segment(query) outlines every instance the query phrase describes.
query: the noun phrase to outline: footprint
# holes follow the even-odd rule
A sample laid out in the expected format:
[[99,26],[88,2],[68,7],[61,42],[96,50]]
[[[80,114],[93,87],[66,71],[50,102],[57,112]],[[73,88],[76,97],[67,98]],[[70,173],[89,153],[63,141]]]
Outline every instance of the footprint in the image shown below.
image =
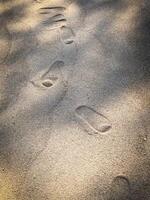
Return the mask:
[[61,40],[66,44],[70,44],[74,42],[74,36],[75,36],[73,31],[70,27],[64,26],[63,25],[60,29]]
[[50,30],[53,29],[59,28],[60,33],[60,37],[63,43],[65,44],[69,44],[73,43],[75,34],[74,33],[72,29],[68,26],[67,25],[67,20],[63,14],[63,13],[66,9],[65,7],[57,6],[53,7],[44,7],[40,8],[40,12],[39,13],[44,16],[44,18],[42,22],[42,24],[46,26],[46,28]]
[[130,200],[131,198],[131,193],[130,184],[127,178],[123,176],[117,176],[113,181],[109,192],[107,194],[107,198],[105,199],[110,200]]
[[8,57],[11,46],[11,37],[9,32],[6,27],[1,27],[0,30],[0,49],[1,47],[0,54],[0,64],[2,64],[6,59]]
[[25,121],[26,119],[27,123],[29,123],[37,119],[37,115],[40,119],[41,116],[50,116],[50,114],[53,110],[63,99],[66,93],[67,89],[67,82],[65,81],[60,68],[64,66],[64,62],[62,61],[56,60],[45,73],[44,69],[41,73],[40,72],[28,82],[26,86],[22,88],[22,89],[18,97],[17,101],[8,111],[21,120]]
[[64,66],[64,62],[62,61],[55,61],[51,66],[45,73],[41,74],[39,78],[35,78],[34,80],[30,81],[34,86],[38,88],[45,89],[52,88],[50,87],[57,86],[55,85],[59,82],[62,82],[62,85],[65,85],[66,84],[62,77],[61,71],[60,68]]
[[79,106],[75,111],[76,115],[79,120],[80,125],[90,134],[96,134],[101,133],[99,134],[104,134],[109,131],[112,127],[110,121],[102,114],[89,107],[82,105],[84,106]]
[[75,40],[75,35],[73,31],[70,27],[66,26],[62,26],[59,30],[59,32],[61,44],[62,54],[61,52],[62,59],[64,59],[66,63],[66,64],[68,67],[68,71],[70,75],[68,76],[71,77],[72,75],[73,67],[69,67],[74,65],[75,65],[75,64],[77,60],[78,48],[77,43],[73,40]]
[[39,13],[42,18],[42,24],[47,27],[44,28],[47,28],[49,30],[56,29],[61,27],[65,25],[66,25],[66,21],[67,21],[64,16],[63,13],[64,12],[66,8],[64,7],[59,6],[55,6],[53,7],[43,7],[39,9]]

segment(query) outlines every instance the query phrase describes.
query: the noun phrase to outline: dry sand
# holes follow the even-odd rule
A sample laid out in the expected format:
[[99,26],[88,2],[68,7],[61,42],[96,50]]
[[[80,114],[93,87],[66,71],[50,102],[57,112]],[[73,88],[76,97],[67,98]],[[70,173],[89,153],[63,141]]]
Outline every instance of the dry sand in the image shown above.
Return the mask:
[[0,127],[0,200],[150,200],[150,122],[149,118],[150,100],[149,64],[150,36],[149,17],[150,5],[149,0],[34,0],[0,0],[0,7]]

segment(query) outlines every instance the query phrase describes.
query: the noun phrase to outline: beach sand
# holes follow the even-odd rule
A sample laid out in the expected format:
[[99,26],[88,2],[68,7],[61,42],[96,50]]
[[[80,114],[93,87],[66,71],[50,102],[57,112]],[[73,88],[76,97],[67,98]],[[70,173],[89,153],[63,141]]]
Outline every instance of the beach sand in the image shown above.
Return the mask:
[[0,0],[0,7],[0,90],[0,200],[150,200],[150,116],[149,112],[150,106],[149,56],[150,46],[150,36],[149,17],[150,3],[145,0],[62,0]]

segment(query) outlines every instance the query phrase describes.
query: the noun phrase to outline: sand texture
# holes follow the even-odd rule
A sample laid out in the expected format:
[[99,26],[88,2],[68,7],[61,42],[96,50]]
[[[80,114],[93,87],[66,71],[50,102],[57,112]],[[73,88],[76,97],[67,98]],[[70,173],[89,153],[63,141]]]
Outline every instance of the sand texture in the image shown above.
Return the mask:
[[150,0],[0,0],[0,200],[150,200],[150,24]]

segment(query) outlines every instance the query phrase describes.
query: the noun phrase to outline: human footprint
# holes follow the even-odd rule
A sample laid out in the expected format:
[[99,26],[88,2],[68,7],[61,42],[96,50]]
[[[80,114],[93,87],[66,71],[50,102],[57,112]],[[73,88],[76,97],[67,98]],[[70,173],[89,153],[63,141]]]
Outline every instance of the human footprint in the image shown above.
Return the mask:
[[96,133],[104,134],[109,131],[112,127],[110,121],[102,114],[87,106],[84,106],[84,105],[76,108],[75,113],[81,126],[82,127],[90,134],[98,134]]

